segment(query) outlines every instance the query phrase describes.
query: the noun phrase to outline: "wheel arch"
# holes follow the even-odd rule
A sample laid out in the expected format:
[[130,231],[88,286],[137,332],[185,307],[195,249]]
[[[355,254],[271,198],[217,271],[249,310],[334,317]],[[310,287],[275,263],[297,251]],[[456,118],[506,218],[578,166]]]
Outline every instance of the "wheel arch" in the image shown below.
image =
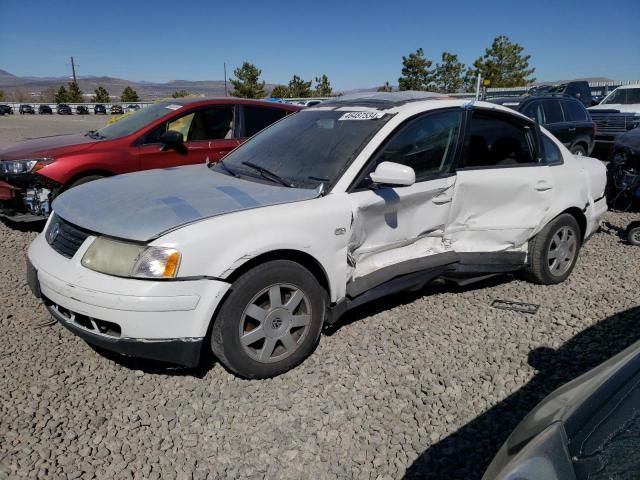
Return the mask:
[[101,176],[106,177],[114,176],[116,174],[108,170],[96,168],[96,169],[83,170],[77,173],[67,180],[63,186],[62,191],[66,190],[74,183],[82,178],[89,176],[97,175]]
[[569,214],[575,218],[579,226],[581,234],[581,240],[584,240],[586,234],[587,226],[587,219],[584,213],[580,208],[576,207],[571,207],[559,213],[555,218],[563,214]]
[[289,260],[299,264],[311,272],[330,297],[331,289],[328,275],[325,269],[317,259],[308,253],[292,249],[279,249],[262,253],[248,260],[237,267],[224,279],[232,284],[235,280],[248,271],[257,266],[272,260]]

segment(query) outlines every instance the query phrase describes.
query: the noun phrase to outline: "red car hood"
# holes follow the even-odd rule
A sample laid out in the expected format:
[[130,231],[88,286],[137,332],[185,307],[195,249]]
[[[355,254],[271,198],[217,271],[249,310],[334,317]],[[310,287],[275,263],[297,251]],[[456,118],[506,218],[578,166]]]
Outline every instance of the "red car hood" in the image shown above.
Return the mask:
[[31,139],[20,142],[4,147],[0,147],[0,160],[13,160],[52,156],[62,153],[66,154],[79,151],[91,147],[97,141],[83,134],[71,134]]

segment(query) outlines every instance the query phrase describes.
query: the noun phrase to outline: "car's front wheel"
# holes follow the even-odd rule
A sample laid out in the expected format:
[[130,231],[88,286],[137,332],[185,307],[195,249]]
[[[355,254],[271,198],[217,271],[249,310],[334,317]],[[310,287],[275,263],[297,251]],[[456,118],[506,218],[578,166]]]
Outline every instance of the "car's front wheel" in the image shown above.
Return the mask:
[[585,156],[587,153],[585,147],[579,144],[572,146],[571,150],[570,150],[572,154],[579,156]]
[[320,336],[326,307],[326,293],[312,273],[301,265],[287,260],[276,260],[259,265],[240,276],[233,284],[229,294],[214,320],[211,332],[211,347],[214,354],[228,369],[245,378],[267,378],[279,375],[296,366],[311,354]]
[[571,273],[576,263],[581,244],[581,230],[574,216],[568,214],[561,214],[544,227],[529,243],[529,265],[527,272],[529,279],[537,283],[549,285],[563,282]]

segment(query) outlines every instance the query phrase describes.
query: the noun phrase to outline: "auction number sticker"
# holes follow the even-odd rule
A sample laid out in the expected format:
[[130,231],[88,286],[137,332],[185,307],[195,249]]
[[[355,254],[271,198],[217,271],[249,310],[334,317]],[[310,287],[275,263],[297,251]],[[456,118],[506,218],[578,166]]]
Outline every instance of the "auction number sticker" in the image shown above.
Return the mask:
[[382,112],[359,111],[361,112],[348,112],[342,115],[338,120],[342,121],[345,120],[372,120],[382,118],[385,114]]
[[182,108],[182,105],[176,104],[169,104],[171,105],[167,105],[165,108],[172,110],[176,110]]

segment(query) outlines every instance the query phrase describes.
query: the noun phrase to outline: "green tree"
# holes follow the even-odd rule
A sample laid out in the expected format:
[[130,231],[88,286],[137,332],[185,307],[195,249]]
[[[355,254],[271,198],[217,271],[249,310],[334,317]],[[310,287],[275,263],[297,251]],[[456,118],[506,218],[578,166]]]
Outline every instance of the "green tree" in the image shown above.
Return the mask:
[[98,86],[98,88],[94,90],[94,93],[93,102],[98,103],[108,103],[110,100],[109,94],[107,90],[103,87],[102,86]]
[[290,94],[288,87],[283,85],[276,85],[272,90],[270,94],[271,97],[278,98],[285,98],[290,97],[289,92]]
[[511,87],[524,86],[535,81],[535,77],[529,77],[535,72],[535,68],[529,66],[530,55],[523,55],[524,47],[511,41],[507,36],[501,35],[494,39],[490,48],[485,49],[485,54],[477,59],[473,64],[474,68],[471,73],[475,74],[480,73],[483,79],[489,79],[491,87]]
[[69,102],[67,89],[66,89],[64,85],[62,85],[59,89],[54,98],[55,103],[65,103]]
[[442,52],[441,63],[438,63],[435,68],[434,83],[437,91],[444,93],[455,93],[461,89],[464,83],[463,72],[464,74],[465,65],[458,61],[458,56],[448,52]]
[[390,82],[386,81],[385,84],[377,88],[377,91],[380,92],[391,92],[393,91],[392,86],[388,83]]
[[231,93],[232,96],[243,98],[262,98],[266,96],[266,94],[264,90],[265,82],[260,80],[261,70],[251,63],[245,61],[241,67],[235,69],[233,73],[236,78],[230,78],[230,82],[234,85],[234,89]]
[[301,78],[294,74],[292,79],[289,83],[288,86],[289,93],[291,98],[307,98],[312,96],[311,85],[312,81],[305,81],[301,79]]
[[83,93],[76,82],[73,81],[68,83],[68,102],[75,103],[79,103],[83,102]]
[[332,88],[327,75],[323,74],[321,77],[316,77],[315,80],[316,84],[315,89],[315,95],[322,97],[327,97],[332,95]]
[[121,95],[121,101],[124,102],[135,102],[139,101],[139,97],[136,91],[129,86],[125,87]]
[[183,89],[183,90],[176,91],[172,94],[172,98],[182,98],[187,97],[191,94],[190,93]]
[[427,90],[433,80],[433,70],[431,69],[432,61],[424,56],[424,52],[422,48],[418,48],[415,53],[411,53],[408,57],[402,56],[403,67],[401,72],[402,76],[398,79],[399,85],[399,90]]

